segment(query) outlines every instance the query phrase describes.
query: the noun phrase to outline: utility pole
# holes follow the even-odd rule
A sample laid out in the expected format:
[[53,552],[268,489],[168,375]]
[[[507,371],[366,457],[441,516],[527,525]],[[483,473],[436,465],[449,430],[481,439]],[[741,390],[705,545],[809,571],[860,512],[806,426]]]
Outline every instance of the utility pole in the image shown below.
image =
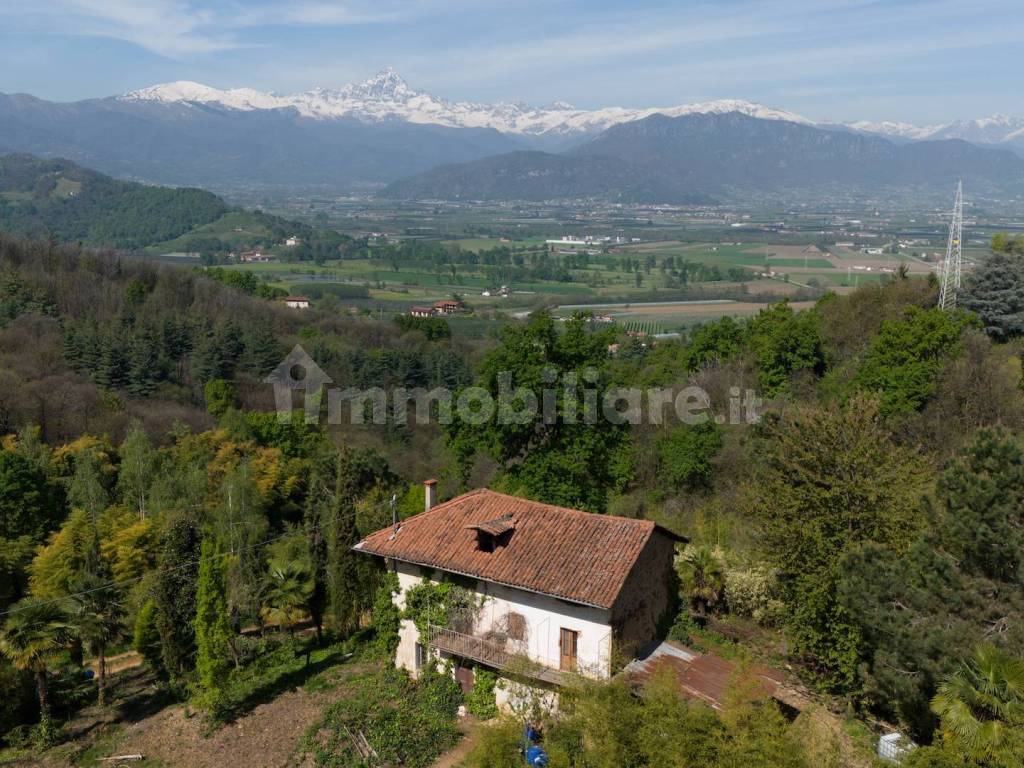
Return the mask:
[[963,203],[962,180],[958,184],[953,213],[950,224],[946,255],[941,274],[941,285],[938,305],[941,310],[955,310],[958,295],[961,285],[962,255],[962,233]]

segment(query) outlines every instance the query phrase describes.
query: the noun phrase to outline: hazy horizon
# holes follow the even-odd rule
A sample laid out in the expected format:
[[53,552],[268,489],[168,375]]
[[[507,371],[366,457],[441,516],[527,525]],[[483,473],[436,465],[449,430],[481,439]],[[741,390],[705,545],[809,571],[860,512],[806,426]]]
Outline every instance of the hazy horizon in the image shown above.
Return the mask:
[[925,124],[996,114],[1024,114],[1013,44],[1024,34],[1024,19],[1011,0],[982,0],[969,8],[954,2],[824,2],[810,9],[795,1],[663,4],[644,0],[626,7],[610,2],[416,2],[405,0],[342,3],[312,0],[292,3],[156,0],[41,0],[28,8],[14,0],[0,0],[0,92],[23,92],[58,102],[108,96],[164,82],[186,79],[219,88],[244,87],[286,93],[363,81],[384,67],[393,66],[413,87],[453,101],[549,103],[560,99],[582,108],[667,106],[720,99],[742,99],[792,111],[818,121],[886,120]]

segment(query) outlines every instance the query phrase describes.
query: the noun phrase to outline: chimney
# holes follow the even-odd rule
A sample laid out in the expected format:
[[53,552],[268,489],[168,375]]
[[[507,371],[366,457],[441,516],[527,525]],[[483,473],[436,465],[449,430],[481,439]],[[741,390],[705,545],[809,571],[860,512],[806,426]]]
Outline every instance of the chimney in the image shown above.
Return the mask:
[[430,511],[432,507],[436,505],[437,501],[437,482],[434,478],[424,481],[425,499],[425,511]]

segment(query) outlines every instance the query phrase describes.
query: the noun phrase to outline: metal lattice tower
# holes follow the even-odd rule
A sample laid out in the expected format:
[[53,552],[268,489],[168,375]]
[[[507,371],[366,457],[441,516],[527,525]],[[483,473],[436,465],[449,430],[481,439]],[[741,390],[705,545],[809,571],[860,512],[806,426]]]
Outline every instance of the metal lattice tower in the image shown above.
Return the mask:
[[958,185],[953,213],[950,225],[946,256],[940,277],[941,283],[939,301],[939,308],[945,310],[951,310],[955,308],[961,284],[963,199],[962,180]]

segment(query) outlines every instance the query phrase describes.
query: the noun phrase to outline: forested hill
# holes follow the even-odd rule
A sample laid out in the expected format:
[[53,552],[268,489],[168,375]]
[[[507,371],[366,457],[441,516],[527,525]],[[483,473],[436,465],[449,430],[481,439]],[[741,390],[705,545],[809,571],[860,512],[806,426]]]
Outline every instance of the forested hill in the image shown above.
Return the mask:
[[469,374],[468,353],[448,337],[429,341],[424,333],[369,319],[311,309],[300,313],[266,299],[258,281],[241,279],[243,273],[218,269],[187,269],[91,251],[78,246],[16,239],[0,234],[0,436],[29,424],[39,425],[47,440],[72,440],[85,433],[119,436],[136,419],[153,435],[166,435],[177,421],[197,428],[213,424],[214,415],[231,405],[244,409],[269,411],[275,407],[271,390],[262,380],[295,344],[300,342],[338,384],[367,387],[379,382],[410,387],[464,384]]
[[218,219],[229,209],[226,203],[214,194],[198,189],[157,187],[117,180],[62,159],[41,159],[28,155],[9,155],[0,158],[0,229],[32,236],[54,236],[61,241],[79,241],[92,245],[122,248],[137,248],[172,239]]

